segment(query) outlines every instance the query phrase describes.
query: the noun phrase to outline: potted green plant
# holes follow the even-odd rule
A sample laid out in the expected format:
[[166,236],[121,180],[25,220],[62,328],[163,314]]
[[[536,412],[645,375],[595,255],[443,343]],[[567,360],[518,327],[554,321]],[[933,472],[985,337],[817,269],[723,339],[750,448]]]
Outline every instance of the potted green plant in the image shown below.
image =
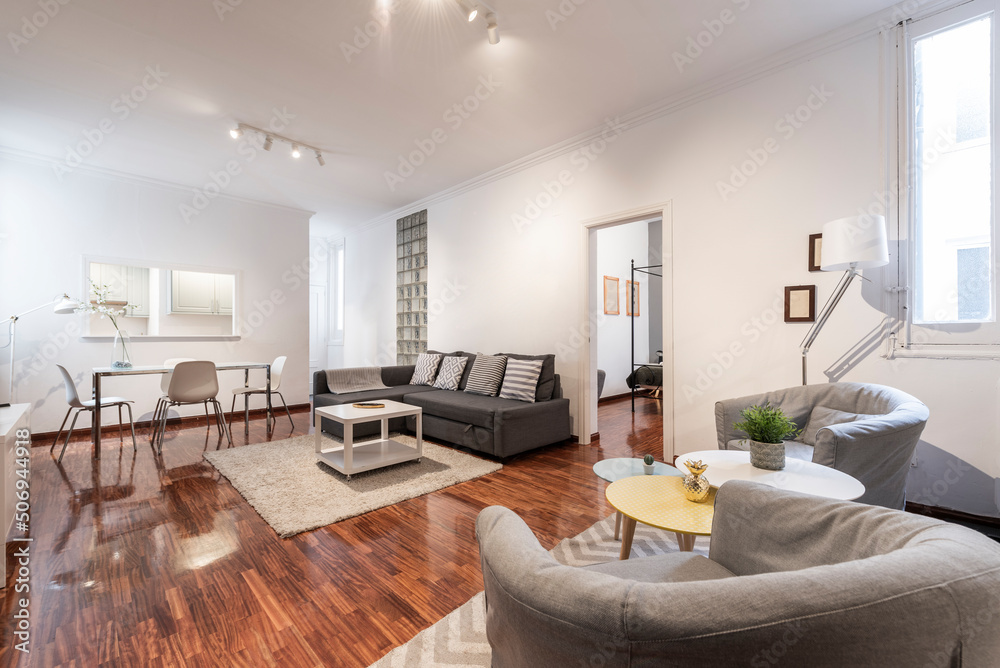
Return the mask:
[[797,425],[777,407],[771,406],[768,401],[763,405],[755,405],[742,410],[740,414],[743,420],[734,424],[732,428],[745,432],[750,442],[751,464],[755,467],[768,470],[782,470],[785,465],[785,454],[784,439],[795,437],[799,432]]
[[646,454],[643,459],[643,470],[646,475],[653,475],[655,470],[654,457],[650,454]]

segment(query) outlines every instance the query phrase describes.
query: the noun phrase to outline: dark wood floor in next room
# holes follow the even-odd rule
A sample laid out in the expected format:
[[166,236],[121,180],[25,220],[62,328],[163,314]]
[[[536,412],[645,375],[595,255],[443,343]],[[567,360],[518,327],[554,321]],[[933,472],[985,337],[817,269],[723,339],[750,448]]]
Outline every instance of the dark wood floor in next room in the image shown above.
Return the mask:
[[[235,490],[202,456],[205,450],[222,447],[217,432],[200,425],[170,429],[160,457],[143,438],[137,453],[107,436],[101,461],[91,459],[88,435],[71,444],[61,466],[50,457],[47,445],[32,449],[30,655],[12,649],[14,594],[9,585],[0,601],[0,666],[367,666],[483,589],[473,524],[481,508],[497,503],[518,511],[548,548],[613,512],[604,500],[605,483],[592,474],[592,464],[602,458],[651,454],[660,459],[662,424],[660,401],[643,398],[632,415],[628,400],[602,404],[599,411],[600,440],[592,445],[564,444],[512,458],[502,471],[288,539],[280,539]],[[283,415],[270,437],[260,419],[252,421],[249,436],[234,428],[235,446],[310,433],[309,413],[294,413],[294,430]],[[6,547],[9,565],[16,545]]]

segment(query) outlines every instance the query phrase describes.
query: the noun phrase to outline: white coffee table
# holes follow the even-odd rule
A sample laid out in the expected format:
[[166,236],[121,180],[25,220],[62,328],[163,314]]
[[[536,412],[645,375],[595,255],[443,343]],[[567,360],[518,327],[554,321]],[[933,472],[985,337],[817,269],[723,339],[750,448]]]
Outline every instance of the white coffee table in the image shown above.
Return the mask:
[[786,457],[785,468],[779,471],[771,471],[752,467],[749,451],[725,450],[709,450],[686,453],[678,456],[677,461],[681,465],[688,460],[700,460],[709,467],[704,474],[713,488],[731,480],[750,480],[780,489],[840,500],[854,500],[863,495],[866,489],[861,482],[847,474],[832,468],[811,462]]
[[[315,449],[318,459],[349,478],[354,474],[412,460],[420,461],[422,454],[422,409],[418,407],[388,400],[378,400],[385,408],[355,408],[350,404],[322,407],[315,409]],[[409,416],[416,416],[416,446],[412,447],[388,438],[388,419]],[[365,442],[355,445],[353,441],[353,425],[374,421],[381,421],[381,439]],[[324,417],[335,421],[343,425],[344,439],[343,445],[323,436],[321,422]]]

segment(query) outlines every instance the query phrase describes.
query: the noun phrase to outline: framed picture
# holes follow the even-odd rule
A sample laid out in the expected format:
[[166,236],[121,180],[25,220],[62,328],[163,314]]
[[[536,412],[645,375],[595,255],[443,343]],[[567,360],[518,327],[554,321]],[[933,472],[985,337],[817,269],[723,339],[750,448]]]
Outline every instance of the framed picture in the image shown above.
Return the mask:
[[815,321],[815,285],[803,285],[799,286],[786,286],[784,296],[784,322],[789,323],[811,323]]
[[821,271],[822,259],[822,233],[809,235],[809,263],[808,270],[811,272]]
[[626,283],[626,314],[629,316],[639,316],[640,290],[639,282],[634,282],[627,280]]
[[604,276],[604,314],[617,315],[620,313],[619,302],[619,279],[616,277]]

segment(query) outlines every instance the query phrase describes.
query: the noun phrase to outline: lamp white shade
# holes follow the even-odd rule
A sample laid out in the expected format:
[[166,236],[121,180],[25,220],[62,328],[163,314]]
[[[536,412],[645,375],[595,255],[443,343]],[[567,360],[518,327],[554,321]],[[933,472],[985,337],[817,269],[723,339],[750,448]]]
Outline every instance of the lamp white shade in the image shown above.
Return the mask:
[[75,312],[80,306],[80,303],[64,294],[55,305],[53,309],[54,313],[59,314],[70,314]]
[[889,261],[885,217],[863,215],[842,218],[826,223],[823,228],[821,259],[821,270],[826,271],[846,270],[853,266],[857,269],[873,268],[887,265]]

